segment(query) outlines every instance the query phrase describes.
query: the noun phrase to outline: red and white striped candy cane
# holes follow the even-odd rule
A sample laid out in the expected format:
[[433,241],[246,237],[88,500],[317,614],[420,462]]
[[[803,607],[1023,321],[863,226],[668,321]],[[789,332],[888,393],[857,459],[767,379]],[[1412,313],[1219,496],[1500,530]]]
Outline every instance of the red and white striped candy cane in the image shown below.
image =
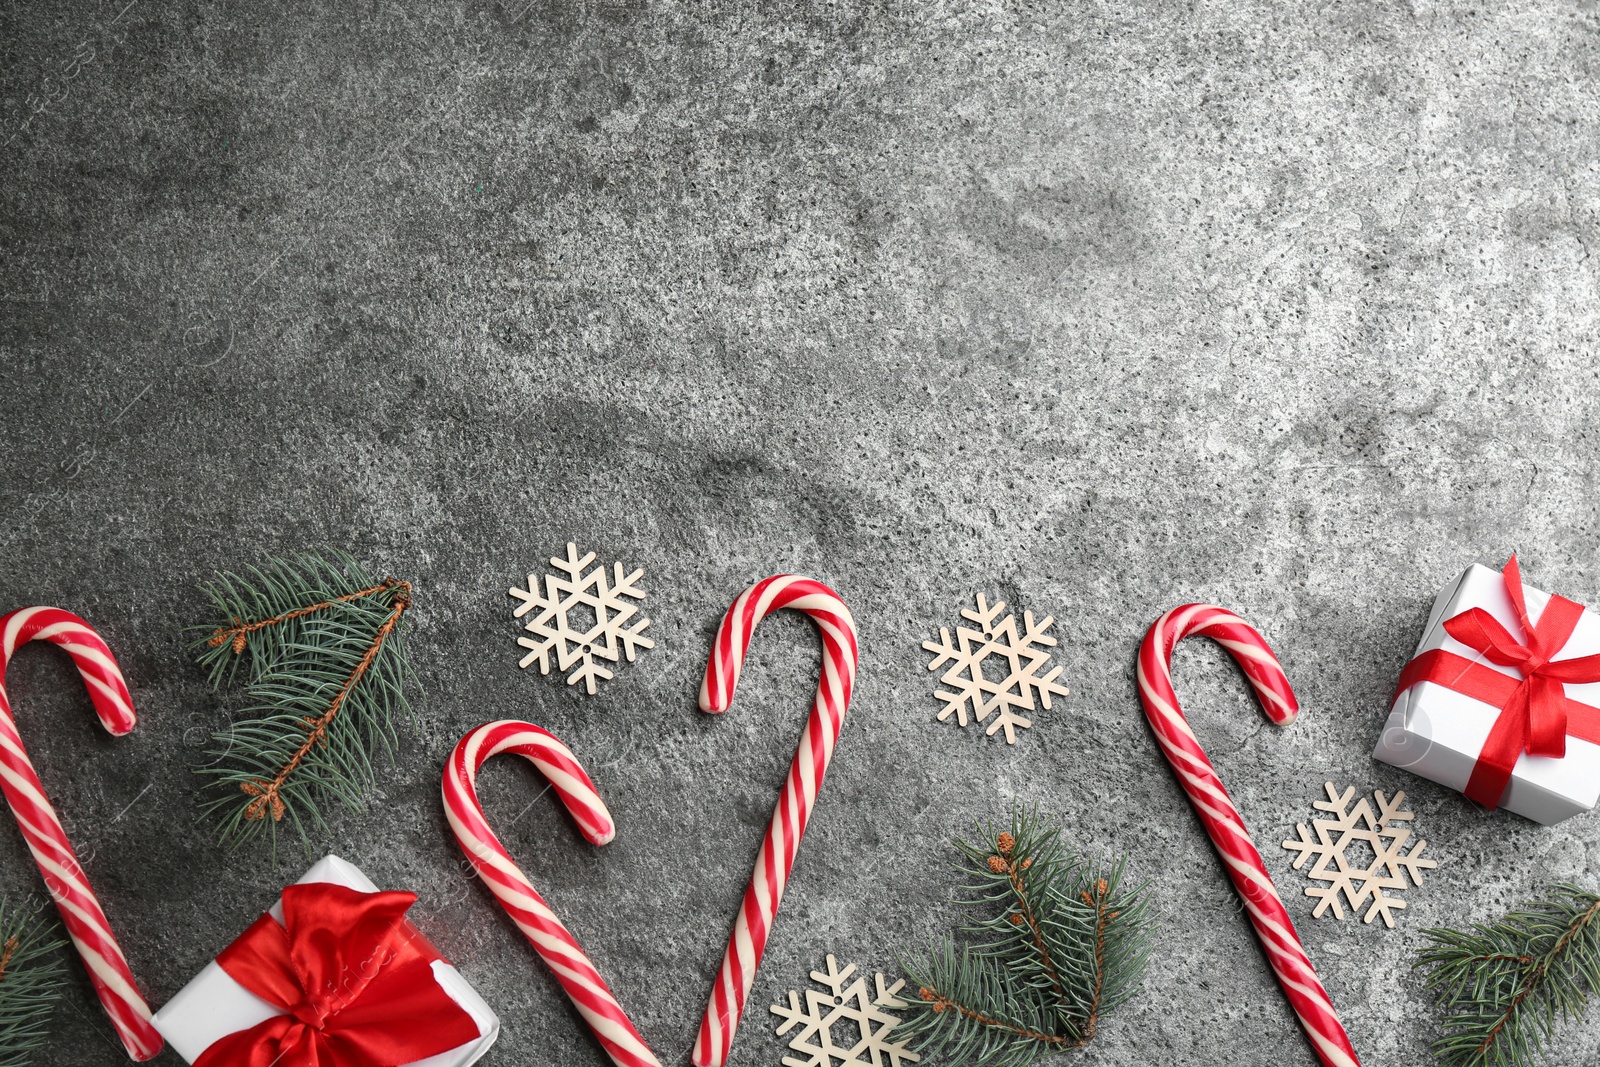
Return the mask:
[[444,807],[458,844],[500,903],[549,967],[617,1067],[659,1067],[659,1063],[581,947],[520,870],[488,825],[477,797],[476,774],[485,762],[502,751],[526,757],[544,774],[587,840],[599,847],[614,839],[616,826],[590,778],[567,747],[547,731],[526,722],[508,720],[486,723],[466,735],[456,746],[445,769],[442,786]]
[[839,736],[850,698],[858,657],[856,631],[851,613],[840,597],[826,585],[799,575],[780,575],[766,579],[742,593],[727,612],[717,634],[700,695],[700,709],[719,714],[729,707],[754,628],[765,616],[784,607],[802,611],[816,621],[823,643],[821,676],[813,707],[762,845],[702,1021],[693,1056],[696,1067],[721,1067],[725,1063],[816,797]]
[[137,987],[128,964],[20,739],[4,684],[4,674],[17,647],[37,639],[54,643],[70,655],[86,686],[101,724],[114,736],[126,735],[138,721],[126,683],[107,645],[84,620],[64,610],[31,606],[0,617],[0,784],[72,940],[89,973],[94,988],[129,1056],[139,1062],[159,1054],[164,1043],[151,1024],[151,1011]]
[[1137,671],[1140,698],[1158,742],[1217,849],[1283,991],[1324,1067],[1359,1067],[1357,1057],[1241,817],[1185,719],[1171,682],[1170,660],[1177,642],[1193,634],[1212,638],[1230,653],[1249,679],[1267,716],[1277,725],[1289,725],[1298,713],[1298,704],[1279,662],[1259,633],[1234,614],[1219,607],[1189,603],[1167,612],[1152,625],[1140,648]]

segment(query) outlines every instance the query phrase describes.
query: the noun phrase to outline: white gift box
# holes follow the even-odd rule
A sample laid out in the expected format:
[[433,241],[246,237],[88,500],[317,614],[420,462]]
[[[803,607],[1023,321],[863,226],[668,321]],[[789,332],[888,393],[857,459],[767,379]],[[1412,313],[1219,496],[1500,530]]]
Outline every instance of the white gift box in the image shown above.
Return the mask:
[[[1463,792],[1501,710],[1497,706],[1426,680],[1398,695],[1373,754],[1375,758]],[[1600,745],[1568,735],[1565,758],[1521,754],[1514,767],[1510,785],[1499,806],[1548,826],[1592,809],[1600,799]],[[1438,595],[1416,655],[1439,648],[1516,679],[1522,675],[1513,668],[1500,666],[1448,635],[1443,622],[1476,606],[1489,613],[1513,635],[1522,632],[1500,572],[1475,563]],[[1565,646],[1552,660],[1565,660],[1600,652],[1600,619],[1586,607]],[[1600,683],[1564,685],[1567,699],[1600,708]],[[1537,624],[1550,595],[1525,584],[1524,597],[1530,620]]]
[[[191,1063],[221,1037],[246,1029],[286,1012],[247,990],[213,960],[154,1016],[153,1024],[174,1051]],[[438,959],[432,963],[433,974],[443,991],[469,1015],[479,1029],[479,1037],[450,1051],[413,1062],[403,1067],[467,1067],[480,1059],[494,1043],[501,1028],[497,1016],[452,965]],[[331,854],[314,865],[296,884],[332,883],[365,893],[378,892],[377,887],[356,867]],[[281,898],[270,911],[281,924],[283,916]]]

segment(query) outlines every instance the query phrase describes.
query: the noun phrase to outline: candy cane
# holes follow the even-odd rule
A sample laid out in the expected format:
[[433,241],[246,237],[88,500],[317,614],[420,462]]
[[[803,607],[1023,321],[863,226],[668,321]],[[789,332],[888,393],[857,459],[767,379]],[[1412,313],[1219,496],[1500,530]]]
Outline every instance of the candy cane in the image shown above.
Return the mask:
[[1185,719],[1172,686],[1170,660],[1177,642],[1191,635],[1211,636],[1233,656],[1254,688],[1263,711],[1276,725],[1285,726],[1294,720],[1299,707],[1282,668],[1261,635],[1233,613],[1210,605],[1188,604],[1169,610],[1152,625],[1140,648],[1137,671],[1140,698],[1156,738],[1221,857],[1283,991],[1324,1067],[1359,1067],[1357,1056],[1313,967],[1243,821]]
[[588,841],[598,846],[612,841],[616,828],[594,785],[570,750],[547,731],[523,721],[498,721],[482,725],[465,736],[454,749],[443,776],[442,791],[446,814],[458,843],[485,883],[551,970],[617,1067],[660,1067],[656,1059],[572,934],[566,929],[515,863],[486,822],[476,789],[476,773],[490,757],[508,751],[526,757],[544,774]]
[[817,794],[840,732],[849,703],[858,656],[855,626],[849,609],[834,591],[820,582],[799,575],[781,575],[768,578],[745,591],[732,605],[720,625],[701,690],[699,706],[703,712],[720,713],[729,707],[755,626],[772,611],[790,607],[808,614],[817,624],[823,641],[822,671],[813,707],[760,851],[702,1021],[693,1056],[695,1067],[720,1067],[725,1063]]
[[35,640],[51,641],[69,654],[83,679],[102,725],[116,737],[132,731],[138,721],[126,683],[108,647],[86,622],[65,610],[31,606],[0,617],[0,783],[69,934],[88,971],[97,994],[129,1056],[137,1061],[149,1060],[160,1052],[164,1043],[151,1024],[151,1011],[138,989],[122,951],[22,744],[4,685],[4,674],[17,647]]

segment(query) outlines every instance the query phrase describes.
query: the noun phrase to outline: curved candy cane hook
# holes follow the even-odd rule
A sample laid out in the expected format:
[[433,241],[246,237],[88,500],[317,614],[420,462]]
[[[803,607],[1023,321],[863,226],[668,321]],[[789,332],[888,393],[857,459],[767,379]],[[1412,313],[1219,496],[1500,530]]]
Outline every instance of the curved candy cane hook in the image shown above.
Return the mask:
[[824,584],[799,575],[780,575],[766,579],[742,593],[726,613],[716,637],[700,695],[700,709],[719,714],[729,707],[755,626],[767,615],[784,607],[802,611],[817,623],[823,642],[822,670],[814,703],[758,857],[705,1012],[693,1054],[695,1067],[721,1067],[725,1063],[818,791],[837,742],[849,702],[858,659],[857,638],[852,614],[839,596]]
[[78,616],[57,608],[31,606],[0,617],[0,784],[102,1004],[130,1058],[140,1062],[159,1054],[164,1043],[151,1024],[151,1011],[137,987],[128,964],[20,739],[4,684],[4,674],[17,647],[35,640],[51,641],[69,654],[80,674],[103,726],[116,737],[129,733],[137,721],[130,694],[117,663],[102,639]]
[[595,787],[571,751],[550,733],[529,723],[509,720],[486,723],[460,739],[447,764],[441,785],[446,815],[459,845],[496,898],[551,970],[617,1067],[660,1067],[658,1062],[580,946],[519,869],[487,823],[476,790],[476,773],[489,758],[506,751],[526,757],[544,774],[586,839],[597,846],[609,843],[615,837],[615,826]]
[[1293,924],[1240,815],[1182,714],[1171,679],[1170,660],[1177,642],[1190,635],[1210,636],[1230,653],[1251,682],[1264,712],[1276,725],[1285,726],[1294,720],[1299,707],[1281,666],[1262,637],[1244,621],[1225,609],[1204,604],[1186,604],[1168,611],[1153,624],[1144,639],[1138,655],[1137,678],[1141,702],[1163,752],[1218,851],[1284,993],[1324,1067],[1360,1067],[1356,1055],[1331,1002],[1299,940]]

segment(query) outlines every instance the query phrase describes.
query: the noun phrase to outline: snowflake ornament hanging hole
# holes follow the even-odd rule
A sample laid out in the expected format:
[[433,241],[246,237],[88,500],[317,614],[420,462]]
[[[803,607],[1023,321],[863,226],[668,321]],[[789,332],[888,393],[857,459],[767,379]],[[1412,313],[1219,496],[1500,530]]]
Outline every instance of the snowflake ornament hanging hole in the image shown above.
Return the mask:
[[991,606],[982,592],[976,595],[977,610],[961,609],[961,617],[977,627],[958,626],[954,643],[947,628],[940,628],[940,642],[925,641],[921,647],[935,656],[927,668],[934,672],[949,663],[939,682],[955,691],[937,690],[934,695],[946,703],[936,718],[946,722],[954,715],[959,726],[966,727],[970,717],[980,725],[994,716],[985,733],[989,737],[1003,730],[1008,744],[1016,744],[1015,730],[1031,728],[1033,722],[1021,712],[1033,713],[1039,706],[1050,710],[1052,695],[1067,697],[1068,687],[1055,683],[1063,669],[1059,664],[1040,674],[1050,663],[1050,651],[1058,642],[1047,634],[1055,619],[1049,616],[1036,623],[1032,612],[1024,612],[1020,633],[1015,615],[1004,614],[1006,603],[998,600]]
[[[1422,886],[1421,871],[1436,869],[1437,861],[1420,858],[1427,842],[1420,839],[1407,851],[1413,830],[1396,824],[1412,821],[1416,814],[1403,808],[1405,792],[1397,792],[1391,800],[1381,790],[1351,806],[1356,793],[1354,786],[1341,791],[1331,782],[1325,783],[1327,800],[1314,802],[1314,808],[1334,815],[1331,819],[1313,819],[1314,833],[1303,824],[1297,825],[1299,839],[1282,841],[1283,848],[1300,853],[1292,865],[1298,871],[1313,855],[1317,858],[1307,876],[1312,880],[1329,884],[1306,886],[1305,893],[1319,901],[1312,914],[1319,918],[1331,909],[1335,919],[1343,919],[1345,903],[1355,916],[1370,899],[1371,903],[1362,921],[1369,923],[1381,915],[1387,928],[1395,927],[1394,911],[1407,907],[1405,901],[1384,891],[1402,892],[1409,885]],[[1372,857],[1365,867],[1350,862],[1352,850]]]
[[626,574],[623,563],[614,563],[609,582],[605,565],[588,569],[597,557],[592,551],[580,557],[575,543],[567,543],[567,558],[551,557],[551,566],[566,577],[551,575],[542,576],[530,572],[526,588],[510,587],[507,594],[522,601],[512,614],[516,618],[536,612],[523,628],[535,636],[518,638],[517,644],[528,651],[518,665],[524,669],[537,663],[542,674],[550,674],[553,658],[556,669],[567,673],[568,686],[584,682],[587,695],[595,695],[597,680],[609,680],[615,675],[603,663],[635,662],[637,650],[655,648],[654,641],[642,635],[651,620],[639,616],[638,602],[647,596],[638,584],[644,573],[642,567]]

